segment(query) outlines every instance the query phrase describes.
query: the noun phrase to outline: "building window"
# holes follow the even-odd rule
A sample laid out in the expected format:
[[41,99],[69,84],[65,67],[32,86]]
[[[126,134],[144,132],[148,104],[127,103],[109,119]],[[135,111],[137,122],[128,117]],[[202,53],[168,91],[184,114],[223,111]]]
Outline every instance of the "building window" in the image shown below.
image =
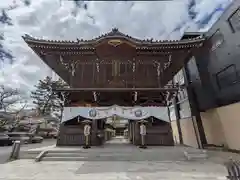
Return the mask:
[[191,110],[190,105],[188,100],[186,101],[185,101],[179,104],[180,110],[179,109],[180,118],[183,119],[181,118],[186,118],[191,117]]
[[186,89],[183,89],[183,93],[184,99],[188,98],[188,94]]
[[220,45],[222,45],[224,41],[224,37],[222,33],[221,33],[219,29],[213,34],[213,36],[211,38],[212,48],[211,46],[211,51],[215,51],[219,46],[220,48]]
[[219,88],[220,89],[227,88],[225,87],[231,86],[239,82],[239,76],[237,71],[236,66],[237,65],[234,64],[230,65],[223,69],[219,72],[216,75],[217,84]]
[[230,27],[231,28],[233,33],[238,32],[236,31],[240,31],[240,8],[238,8],[229,18],[228,20]]
[[170,116],[171,121],[176,120],[176,115],[174,105],[170,105],[172,106],[169,106]]
[[175,84],[178,83],[176,84],[183,85],[184,83],[184,75],[182,70],[181,70],[174,76],[173,80]]

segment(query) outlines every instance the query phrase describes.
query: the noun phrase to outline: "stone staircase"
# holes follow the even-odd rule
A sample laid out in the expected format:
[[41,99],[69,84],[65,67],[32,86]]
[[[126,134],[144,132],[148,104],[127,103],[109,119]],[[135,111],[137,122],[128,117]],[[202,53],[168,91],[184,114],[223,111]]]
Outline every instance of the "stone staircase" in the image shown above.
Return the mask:
[[34,159],[43,151],[37,150],[39,151],[20,151],[19,158],[20,159]]
[[204,161],[207,157],[206,151],[202,151],[198,149],[182,147],[175,147],[173,146],[169,147],[165,146],[159,147],[150,146],[146,149],[141,149],[131,144],[122,137],[117,138],[117,137],[107,142],[101,147],[93,147],[89,149],[84,149],[80,147],[52,147],[44,149],[37,149],[30,151],[24,151],[20,153],[20,158],[25,159],[34,159],[37,161],[174,161],[174,162],[178,161],[195,160],[195,159],[199,160],[203,159]]
[[42,159],[42,161],[85,161],[88,156],[89,156],[88,153],[86,153],[78,151],[63,151],[65,152],[59,151],[48,151],[44,156]]
[[[204,151],[187,151],[187,152],[172,150],[164,150],[164,148],[160,150],[158,149],[151,149],[151,147],[148,149],[140,149],[136,147],[131,147],[125,146],[124,148],[121,146],[116,146],[113,148],[99,148],[95,149],[94,147],[91,149],[78,149],[52,150],[48,150],[40,156],[40,161],[175,161],[198,160],[205,160],[207,157],[207,153]],[[26,151],[20,153],[20,159],[35,159],[43,151]]]

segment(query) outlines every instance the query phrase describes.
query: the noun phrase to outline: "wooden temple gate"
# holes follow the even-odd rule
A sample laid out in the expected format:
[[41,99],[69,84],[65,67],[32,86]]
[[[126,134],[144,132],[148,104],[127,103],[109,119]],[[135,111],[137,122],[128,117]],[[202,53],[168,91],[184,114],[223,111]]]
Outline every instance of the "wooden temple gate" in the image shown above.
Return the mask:
[[[151,106],[166,107],[168,101],[180,87],[176,85],[170,84],[173,77],[184,65],[188,59],[202,47],[205,39],[201,37],[176,41],[154,41],[153,39],[145,40],[136,39],[120,32],[115,28],[110,32],[91,40],[63,41],[52,41],[34,38],[28,35],[22,37],[25,41],[43,61],[59,75],[69,86],[65,88],[56,90],[60,96],[64,98],[66,107],[87,106],[97,107],[117,105],[122,106],[129,106],[133,107],[137,106],[146,107]],[[146,136],[146,143],[149,145],[173,145],[170,123],[159,122],[162,120],[152,120],[149,117],[148,121],[152,122],[147,125],[148,132]],[[74,117],[73,119],[61,124],[58,145],[83,145],[83,127],[81,118]],[[97,134],[104,130],[104,125],[103,120],[93,120],[91,126],[91,145],[98,145],[102,143],[97,139]],[[129,137],[132,143],[139,144],[139,124],[131,120],[128,127],[129,131]]]

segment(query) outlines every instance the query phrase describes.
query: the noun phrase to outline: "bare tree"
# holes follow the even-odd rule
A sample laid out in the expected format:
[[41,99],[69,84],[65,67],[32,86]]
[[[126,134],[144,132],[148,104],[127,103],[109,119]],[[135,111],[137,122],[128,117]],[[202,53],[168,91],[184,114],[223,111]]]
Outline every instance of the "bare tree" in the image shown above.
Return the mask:
[[7,129],[11,132],[12,131],[19,126],[19,125],[21,118],[19,115],[25,108],[27,105],[27,103],[25,103],[21,108],[13,113],[13,120],[11,124],[10,122],[10,127]]
[[[2,128],[6,126],[6,125],[10,125],[12,127],[16,127],[19,123],[19,119],[18,117],[21,111],[24,110],[27,104],[26,102],[17,110],[10,109],[18,103],[20,103],[22,99],[18,90],[8,87],[3,86],[5,85],[0,85],[0,110],[2,113],[2,118],[0,115],[0,128]],[[10,111],[11,113],[8,112]]]
[[20,101],[21,97],[20,99],[20,94],[18,90],[17,89],[13,89],[9,87],[5,87],[4,85],[0,85],[0,110],[3,110],[5,113],[8,109],[9,108],[13,105]]

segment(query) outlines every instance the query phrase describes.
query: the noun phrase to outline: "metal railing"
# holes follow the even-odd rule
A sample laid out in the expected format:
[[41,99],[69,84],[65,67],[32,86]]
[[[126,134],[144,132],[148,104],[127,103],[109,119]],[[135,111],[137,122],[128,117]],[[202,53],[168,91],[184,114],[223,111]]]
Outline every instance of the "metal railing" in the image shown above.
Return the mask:
[[240,180],[240,161],[232,160],[228,161],[228,162],[224,164],[227,169],[228,173],[228,174],[227,178],[231,180]]

